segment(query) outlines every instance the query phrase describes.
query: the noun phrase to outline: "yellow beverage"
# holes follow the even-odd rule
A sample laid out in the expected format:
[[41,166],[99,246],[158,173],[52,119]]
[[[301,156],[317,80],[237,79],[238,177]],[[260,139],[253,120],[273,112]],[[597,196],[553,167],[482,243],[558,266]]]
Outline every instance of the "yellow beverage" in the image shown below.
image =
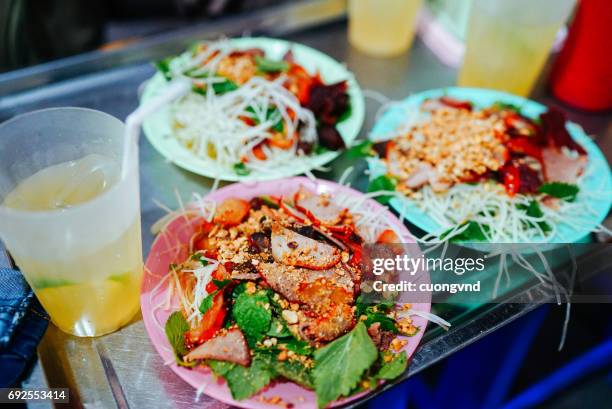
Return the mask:
[[413,39],[416,16],[421,6],[422,0],[349,0],[349,40],[352,46],[367,54],[380,57],[390,57],[404,53],[410,46]]
[[[130,320],[138,310],[142,265],[140,226],[140,215],[134,210],[129,222],[119,222],[119,230],[104,230],[103,221],[87,219],[84,223],[100,224],[100,235],[64,239],[68,244],[65,251],[43,251],[50,243],[33,243],[28,247],[11,249],[13,257],[54,323],[62,330],[80,336],[96,336],[113,331]],[[31,212],[34,217],[37,212],[55,211],[60,217],[63,212],[73,212],[83,206],[91,205],[92,201],[112,189],[119,179],[120,171],[119,164],[114,160],[100,154],[90,154],[79,160],[67,162],[45,168],[20,182],[5,198],[3,205],[7,208]]]
[[498,89],[522,96],[528,96],[532,89],[547,59],[557,33],[573,5],[573,0],[567,0],[534,2],[523,0],[505,2],[501,0],[475,0],[470,17],[464,60],[458,79],[458,85],[463,86]]

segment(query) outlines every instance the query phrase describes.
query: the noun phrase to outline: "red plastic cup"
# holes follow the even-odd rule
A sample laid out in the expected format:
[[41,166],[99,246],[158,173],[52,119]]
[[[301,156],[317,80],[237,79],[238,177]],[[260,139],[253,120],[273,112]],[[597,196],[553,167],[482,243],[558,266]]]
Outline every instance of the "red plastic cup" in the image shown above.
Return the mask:
[[612,37],[612,0],[581,0],[565,44],[556,62],[552,72],[550,84],[554,95],[563,102],[584,110],[595,111],[612,109],[612,52],[609,41]]

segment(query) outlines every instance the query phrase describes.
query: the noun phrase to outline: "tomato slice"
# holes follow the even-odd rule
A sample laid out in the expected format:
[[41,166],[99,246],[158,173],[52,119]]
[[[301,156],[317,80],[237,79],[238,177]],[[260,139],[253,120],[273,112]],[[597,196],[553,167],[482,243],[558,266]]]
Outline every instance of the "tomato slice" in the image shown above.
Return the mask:
[[279,132],[275,132],[272,137],[268,138],[267,141],[270,145],[282,149],[290,149],[293,145],[295,141],[295,137],[287,137],[283,134]]
[[506,191],[509,196],[513,196],[519,192],[520,186],[520,173],[518,167],[511,165],[506,165],[503,169],[504,180],[504,184]]
[[252,148],[253,155],[258,159],[261,160],[266,160],[267,158],[263,150],[262,145],[263,144],[259,144]]
[[468,101],[464,101],[455,99],[447,96],[443,96],[439,98],[440,103],[449,107],[459,109],[464,109],[470,111],[472,110],[472,103]]
[[222,328],[227,311],[224,304],[224,295],[222,291],[214,295],[212,307],[205,313],[203,315],[198,326],[189,330],[185,335],[187,343],[191,345],[198,345],[213,337],[218,330]]
[[542,156],[542,152],[541,148],[537,145],[532,143],[527,137],[517,137],[511,139],[506,143],[506,147],[511,151],[517,153],[521,153],[530,156],[539,160],[541,160]]
[[237,225],[243,221],[248,215],[250,208],[249,202],[245,200],[236,198],[228,198],[219,205],[215,213],[214,222],[220,224],[224,227],[229,227]]
[[381,233],[377,239],[376,243],[387,244],[400,243],[400,240],[397,235],[394,231],[390,229],[386,229]]

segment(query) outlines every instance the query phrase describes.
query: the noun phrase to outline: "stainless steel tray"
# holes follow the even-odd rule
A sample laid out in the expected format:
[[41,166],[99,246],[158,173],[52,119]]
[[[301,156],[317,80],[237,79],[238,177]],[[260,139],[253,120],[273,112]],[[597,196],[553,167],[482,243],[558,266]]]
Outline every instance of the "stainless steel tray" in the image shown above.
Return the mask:
[[[347,64],[363,88],[377,91],[393,99],[400,99],[413,92],[455,84],[456,70],[443,65],[417,38],[409,54],[391,59],[372,59],[352,49],[346,41],[345,0],[296,2],[249,15],[198,24],[179,31],[147,39],[127,48],[112,52],[94,52],[14,72],[0,74],[0,122],[22,112],[54,106],[81,106],[101,110],[123,119],[137,106],[139,86],[155,72],[149,61],[179,52],[195,40],[223,35],[261,34],[280,37],[312,46]],[[196,392],[165,366],[148,339],[141,317],[135,317],[132,323],[114,334],[94,339],[83,339],[65,335],[51,325],[39,347],[40,367],[36,368],[27,386],[70,387],[72,407],[171,408],[224,408],[228,406],[202,395],[196,403]],[[406,374],[400,380],[385,386],[385,390],[535,308],[537,304],[525,302],[542,290],[535,282],[527,283],[520,291],[507,295],[510,303],[484,305],[472,310],[464,309],[453,313],[453,327],[449,332],[430,327]],[[156,199],[171,206],[176,206],[175,190],[185,198],[193,191],[204,193],[212,187],[210,180],[182,170],[166,162],[143,137],[140,146],[143,243],[146,252],[153,240],[149,228],[163,213],[152,201]],[[588,132],[599,136],[597,140],[609,161],[612,157],[612,129],[609,116],[584,114],[570,111],[571,119],[583,125]],[[336,179],[351,162],[342,157],[334,163],[330,172],[319,174],[322,178]],[[352,182],[355,187],[365,189],[364,164],[356,164]],[[371,128],[378,103],[367,99],[368,114],[362,136]],[[555,104],[547,97],[544,85],[539,85],[533,95],[535,100]],[[0,265],[7,262],[0,254]],[[370,396],[351,406],[364,403]]]

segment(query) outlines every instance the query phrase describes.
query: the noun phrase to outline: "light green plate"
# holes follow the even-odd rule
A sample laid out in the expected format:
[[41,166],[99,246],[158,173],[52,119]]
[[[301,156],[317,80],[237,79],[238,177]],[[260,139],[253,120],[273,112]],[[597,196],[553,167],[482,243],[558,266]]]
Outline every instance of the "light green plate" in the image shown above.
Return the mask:
[[[589,162],[581,183],[581,192],[597,192],[602,193],[596,197],[592,195],[587,196],[578,194],[578,200],[587,201],[591,212],[582,216],[584,223],[581,227],[566,225],[559,225],[556,235],[549,240],[553,243],[567,243],[584,242],[592,230],[603,221],[610,210],[612,199],[612,179],[609,166],[605,157],[594,142],[588,137],[580,126],[574,123],[568,122],[566,127],[573,139],[584,147],[588,154]],[[436,89],[414,94],[385,112],[374,126],[370,138],[376,141],[388,139],[393,133],[409,116],[409,112],[419,108],[422,102],[427,99],[447,95],[458,99],[471,101],[476,107],[484,108],[498,101],[519,106],[523,115],[532,118],[536,118],[547,109],[545,106],[524,98],[498,91],[473,88],[450,87],[442,89]],[[413,200],[403,197],[390,200],[391,206],[398,212],[403,214],[406,220],[427,233],[437,233],[443,228],[434,220]],[[379,159],[371,158],[368,162],[372,178],[387,172],[385,166]]]
[[[166,106],[145,120],[143,127],[146,136],[157,151],[174,164],[197,174],[212,178],[230,181],[245,181],[268,180],[297,175],[322,166],[336,158],[341,153],[330,151],[320,154],[315,154],[304,157],[297,157],[290,163],[276,167],[273,171],[263,172],[254,171],[245,176],[237,175],[233,170],[223,169],[212,160],[208,160],[198,157],[184,147],[172,136],[170,106]],[[337,128],[347,146],[351,145],[358,135],[363,123],[365,111],[363,95],[352,73],[343,65],[322,52],[303,45],[282,40],[260,37],[262,38],[238,38],[230,40],[237,49],[260,48],[264,50],[268,58],[281,59],[287,51],[291,50],[296,61],[312,75],[318,71],[326,84],[347,80],[351,107],[351,116],[338,124]],[[141,100],[141,104],[164,92],[167,82],[160,73],[156,73],[146,84]]]

